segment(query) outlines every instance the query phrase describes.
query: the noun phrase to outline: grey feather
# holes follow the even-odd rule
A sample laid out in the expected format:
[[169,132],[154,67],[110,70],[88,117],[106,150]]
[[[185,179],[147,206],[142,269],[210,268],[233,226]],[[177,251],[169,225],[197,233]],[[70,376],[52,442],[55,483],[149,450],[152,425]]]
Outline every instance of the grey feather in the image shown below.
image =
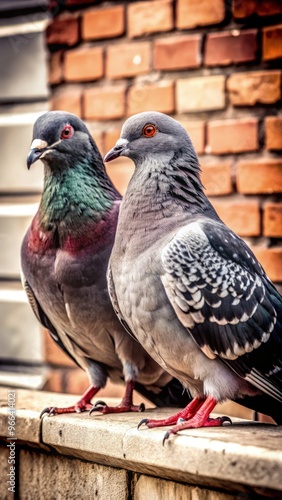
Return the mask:
[[[111,273],[115,291],[115,304],[119,315],[153,358],[184,384],[194,396],[211,396],[217,400],[244,398],[248,403],[264,393],[282,403],[282,299],[245,243],[224,225],[206,197],[201,183],[199,162],[189,136],[180,124],[168,116],[154,112],[144,112],[129,118],[123,126],[118,144],[105,156],[105,162],[123,154],[135,162],[135,170],[122,204],[115,243],[110,262]],[[150,125],[155,127],[155,133],[147,137],[145,128]]]
[[[117,383],[133,381],[138,383],[138,389],[158,405],[170,402],[167,386],[173,382],[182,387],[151,358],[141,345],[130,336],[117,319],[107,292],[106,271],[115,235],[121,197],[107,176],[101,156],[85,125],[76,116],[62,112],[50,112],[41,116],[35,123],[32,148],[28,158],[28,167],[39,158],[43,159],[45,173],[44,188],[38,212],[26,234],[22,245],[21,260],[24,277],[24,286],[31,306],[37,318],[51,333],[53,338],[88,374],[91,384],[98,389],[104,386],[108,378]],[[183,401],[177,400],[182,407],[187,401],[187,396],[183,394]]]

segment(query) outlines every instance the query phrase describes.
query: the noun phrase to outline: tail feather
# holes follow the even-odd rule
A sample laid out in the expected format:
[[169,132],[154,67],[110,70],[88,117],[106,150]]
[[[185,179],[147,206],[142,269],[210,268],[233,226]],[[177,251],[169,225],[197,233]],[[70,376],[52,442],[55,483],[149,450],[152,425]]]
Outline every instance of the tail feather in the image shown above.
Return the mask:
[[246,396],[243,398],[234,399],[235,402],[245,407],[266,415],[270,416],[278,425],[282,425],[282,404],[275,399],[271,398],[270,396],[266,394],[255,396]]
[[141,395],[145,397],[154,404],[158,407],[180,407],[184,408],[192,399],[190,394],[182,385],[177,379],[173,378],[167,385],[163,387],[159,393],[155,393],[149,390],[142,385],[137,382],[135,384],[135,388]]

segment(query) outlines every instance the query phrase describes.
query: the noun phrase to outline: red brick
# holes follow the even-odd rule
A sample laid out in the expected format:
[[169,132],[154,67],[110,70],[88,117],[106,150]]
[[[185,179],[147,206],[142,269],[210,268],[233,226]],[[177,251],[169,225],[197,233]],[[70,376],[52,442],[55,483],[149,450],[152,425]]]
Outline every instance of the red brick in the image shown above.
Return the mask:
[[[109,176],[116,187],[121,194],[124,195],[129,182],[131,178],[134,171],[134,165],[132,161],[128,159],[120,158],[106,164],[106,169]],[[115,142],[110,146],[113,147]]]
[[82,20],[82,38],[85,40],[89,40],[109,38],[114,38],[123,35],[125,27],[124,18],[124,5],[111,6],[111,7],[88,10],[83,13]]
[[282,58],[282,24],[278,24],[280,25],[271,26],[263,29],[263,60],[271,60],[275,59]]
[[257,11],[260,16],[267,16],[279,14],[282,14],[282,4],[281,0],[261,0],[259,1],[257,0]]
[[266,148],[270,150],[282,150],[282,116],[273,117],[275,116],[269,116],[271,117],[266,117],[265,121],[266,143]]
[[98,127],[95,123],[95,125],[90,122],[91,123],[86,123],[87,127],[101,154],[105,153],[104,152],[104,146],[103,133],[99,128],[99,124]]
[[192,121],[184,119],[180,119],[179,121],[186,130],[190,137],[197,153],[200,154],[204,152],[205,142],[205,122],[203,121]]
[[66,87],[62,87],[58,89],[53,93],[50,104],[50,110],[60,110],[65,111],[76,114],[77,116],[81,117],[81,107],[82,93],[81,88],[71,86]]
[[162,81],[155,84],[136,84],[129,88],[127,99],[127,115],[132,115],[140,112],[153,110],[165,113],[170,113],[174,112],[174,83],[171,81]]
[[238,162],[237,167],[237,188],[240,193],[249,194],[263,194],[282,193],[282,159],[266,159],[244,160]]
[[256,246],[251,247],[251,248],[256,257],[261,264],[264,269],[266,273],[272,281],[277,282],[282,282],[282,247],[267,248]]
[[147,35],[151,33],[173,30],[173,9],[172,0],[154,0],[152,1],[146,1],[129,3],[127,13],[127,30],[129,38],[138,37],[138,36]]
[[68,51],[65,54],[64,70],[65,78],[68,81],[78,82],[79,81],[87,81],[96,80],[102,77],[104,72],[103,53],[103,47],[92,47],[90,48],[81,48]]
[[148,72],[150,68],[150,52],[151,46],[150,42],[137,42],[129,44],[124,44],[109,46],[107,50],[106,71],[107,77],[115,79],[116,78],[131,77]]
[[74,16],[63,16],[55,19],[47,26],[46,31],[47,45],[57,45],[72,46],[76,44],[79,40],[79,29],[78,18]]
[[282,13],[282,5],[281,0],[233,0],[232,6],[232,10],[234,17],[239,18],[245,18],[251,15],[256,14],[260,16],[267,16],[274,15]]
[[232,12],[234,17],[239,19],[248,17],[256,12],[257,6],[257,0],[233,0],[232,3]]
[[44,348],[44,361],[49,364],[62,366],[75,367],[76,365],[69,356],[67,356],[61,348],[57,346],[54,340],[52,339],[50,334],[47,329],[43,328],[42,329],[43,340]]
[[[115,384],[113,383],[108,379],[106,386],[100,390],[96,397],[98,400],[102,397],[113,398],[122,398],[124,394],[125,388],[126,387],[122,384]],[[137,404],[135,400],[135,395],[137,398],[137,394],[138,393],[134,394],[134,404]]]
[[[123,157],[117,159],[112,162],[106,164],[106,170],[112,181],[120,193],[124,195],[129,182],[131,178],[134,171],[134,165],[132,161],[127,158]],[[120,136],[121,127],[113,129],[107,129],[104,136],[104,153],[108,152],[116,143]]]
[[[64,0],[64,6],[77,6],[93,3],[93,0]],[[60,3],[60,0],[59,1]]]
[[64,378],[65,388],[64,388],[66,393],[82,395],[89,386],[90,384],[89,379],[85,371],[79,368],[75,368],[75,369],[70,370],[69,369]]
[[[65,378],[65,387],[64,392],[71,394],[81,395],[86,390],[89,385],[88,377],[84,371],[79,369],[70,370],[66,373]],[[108,379],[106,386],[98,391],[96,398],[95,396],[92,401],[93,405],[98,399],[105,398],[117,398],[121,400],[124,394],[125,388],[124,384],[114,384]],[[134,404],[139,404],[145,401],[139,394],[135,393],[134,396]],[[153,405],[146,403],[146,408]]]
[[236,153],[250,151],[254,151],[259,148],[258,139],[258,120],[255,118],[245,118],[247,119],[229,120],[224,120],[210,121],[208,124],[208,139],[207,152],[215,154],[219,154]]
[[227,199],[216,199],[211,200],[214,207],[220,217],[226,225],[241,237],[251,237],[260,235],[260,209],[258,200],[251,200],[227,198]]
[[63,51],[61,50],[54,53],[50,56],[49,63],[49,67],[48,80],[49,84],[54,85],[61,83],[63,79],[63,70],[62,59]]
[[277,70],[263,71],[259,71],[244,73],[236,73],[230,76],[227,82],[227,88],[229,92],[229,96],[232,104],[236,106],[254,105],[258,103],[265,104],[269,104],[277,102],[281,97],[281,71]]
[[194,78],[182,79],[177,80],[176,89],[176,93],[177,111],[180,113],[187,112],[206,111],[220,109],[224,109],[225,105],[225,75],[214,75],[212,76],[198,77]]
[[201,175],[202,182],[205,188],[207,196],[214,196],[231,194],[233,190],[232,187],[231,166],[231,161],[215,162],[210,163],[201,163],[202,174]]
[[181,29],[186,28],[193,28],[197,26],[216,24],[222,22],[225,17],[225,4],[224,0],[197,0],[199,1],[191,0],[178,0],[177,5],[176,18],[177,28]]
[[86,119],[104,120],[122,118],[125,113],[125,85],[116,85],[118,86],[98,87],[86,89],[84,93],[84,112],[83,114]]
[[[44,389],[53,392],[61,392],[77,395],[77,399],[79,398],[89,385],[88,375],[81,369],[77,368],[71,369],[53,369],[48,372],[48,379]],[[124,394],[124,385],[120,384],[114,384],[108,379],[106,386],[98,391],[96,398],[92,400],[93,404],[97,399],[113,397],[121,399]],[[135,392],[134,397],[134,403],[139,404],[145,401],[147,401]],[[150,407],[152,405],[146,403],[146,407]]]
[[154,68],[157,70],[173,70],[199,67],[201,63],[201,58],[200,49],[202,36],[198,34],[194,35],[189,35],[177,36],[166,38],[161,38],[156,40],[154,46]]
[[226,65],[252,61],[256,59],[257,49],[257,30],[253,29],[241,31],[235,30],[229,32],[213,33],[208,35],[207,37],[205,53],[205,65],[209,66]]
[[120,137],[121,127],[117,127],[119,128],[109,129],[108,127],[104,134],[104,154],[106,154],[115,144],[119,138]]
[[61,368],[60,368],[58,369],[53,369],[49,370],[47,376],[47,380],[45,384],[43,389],[47,391],[54,392],[64,392],[65,386],[64,388],[63,379],[64,374],[65,376],[66,370]]
[[273,237],[282,238],[282,203],[268,202],[264,204],[263,219],[263,232],[264,236],[269,237]]
[[215,413],[217,413],[221,415],[227,415],[240,418],[241,419],[253,420],[253,411],[244,407],[241,405],[231,401],[227,400],[222,403],[218,403],[215,408]]
[[[258,422],[261,422],[271,424],[275,424],[275,422],[272,418],[267,415],[266,415],[259,413],[258,414]],[[250,419],[251,420],[253,419],[253,415]]]

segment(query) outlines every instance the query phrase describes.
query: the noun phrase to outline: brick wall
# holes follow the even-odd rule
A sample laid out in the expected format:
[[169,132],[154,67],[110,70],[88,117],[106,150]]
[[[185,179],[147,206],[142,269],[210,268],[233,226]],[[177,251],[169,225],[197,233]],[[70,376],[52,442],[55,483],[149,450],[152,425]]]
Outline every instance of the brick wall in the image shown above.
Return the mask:
[[[190,134],[199,155],[203,173],[203,182],[212,201],[223,220],[249,243],[272,280],[278,283],[282,281],[282,204],[280,195],[282,188],[282,157],[281,67],[282,55],[282,2],[278,0],[169,0],[101,2],[82,0],[51,1],[54,16],[47,29],[46,37],[49,50],[49,82],[51,86],[51,108],[72,111],[86,121],[103,154],[114,145],[123,122],[127,116],[141,111],[154,109],[172,115],[182,123]],[[121,159],[109,166],[109,172],[120,191],[124,192],[132,170],[132,162]]]

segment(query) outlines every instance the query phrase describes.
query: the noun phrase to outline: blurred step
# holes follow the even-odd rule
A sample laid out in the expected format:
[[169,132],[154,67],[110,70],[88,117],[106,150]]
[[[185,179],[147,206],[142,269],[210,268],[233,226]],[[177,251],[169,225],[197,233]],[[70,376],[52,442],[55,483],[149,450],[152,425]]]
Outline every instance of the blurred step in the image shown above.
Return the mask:
[[42,337],[39,325],[28,303],[20,282],[10,282],[0,281],[0,315],[1,319],[0,326],[0,385],[10,387],[17,387],[37,389],[41,389],[45,385],[47,378],[47,371],[43,364],[43,346]]
[[0,110],[0,139],[1,161],[0,192],[5,193],[37,193],[41,192],[43,184],[43,166],[41,162],[38,162],[28,171],[26,164],[26,160],[32,140],[32,135],[33,125],[37,118],[46,111],[47,105],[42,105],[38,111],[38,106],[34,107],[35,111],[22,113],[19,105],[18,112],[11,113],[10,107],[7,113]]
[[46,57],[45,45],[44,41],[45,37],[44,32],[47,22],[47,14],[43,11],[35,20],[34,15],[27,15],[15,18],[13,24],[10,25],[0,26],[0,67],[6,69],[1,74],[1,101],[30,100],[43,99],[48,97]]
[[20,278],[20,250],[23,237],[33,217],[37,210],[39,200],[39,196],[37,197],[27,197],[23,198],[19,197],[10,197],[0,198],[0,279],[15,278]]
[[10,360],[25,364],[35,364],[35,367],[43,361],[43,347],[42,336],[39,324],[32,311],[20,282],[10,282],[0,281],[0,315],[1,319],[0,326],[0,355],[1,365],[11,366]]

